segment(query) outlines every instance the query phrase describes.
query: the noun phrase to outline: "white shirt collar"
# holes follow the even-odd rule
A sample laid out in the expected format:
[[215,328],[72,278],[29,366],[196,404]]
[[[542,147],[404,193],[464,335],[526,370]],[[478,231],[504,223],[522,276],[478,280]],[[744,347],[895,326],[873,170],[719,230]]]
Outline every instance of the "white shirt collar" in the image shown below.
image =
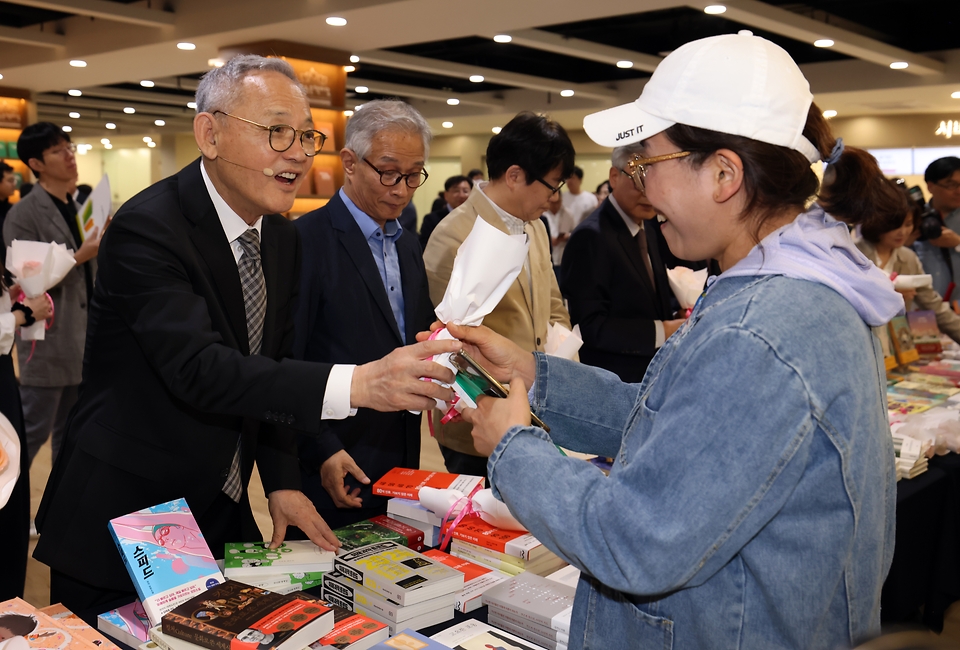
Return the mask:
[[487,197],[483,190],[489,184],[488,180],[475,184],[480,194],[494,209],[500,217],[509,232],[514,235],[524,234],[524,227],[526,222],[508,213]]
[[638,224],[625,213],[612,194],[607,197],[611,203],[623,220],[630,232],[631,236],[635,237],[642,228],[642,224]]
[[[230,207],[217,191],[205,168],[203,161],[201,161],[201,174],[206,188],[217,213],[228,242],[233,243],[247,230],[251,227]],[[257,230],[262,240],[262,216],[251,226]]]

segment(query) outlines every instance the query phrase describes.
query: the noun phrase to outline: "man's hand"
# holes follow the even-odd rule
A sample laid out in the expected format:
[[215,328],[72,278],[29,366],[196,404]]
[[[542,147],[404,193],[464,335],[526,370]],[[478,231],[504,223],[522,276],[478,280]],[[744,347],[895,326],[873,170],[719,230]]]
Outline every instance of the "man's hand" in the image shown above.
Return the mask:
[[269,510],[274,526],[273,534],[269,545],[271,549],[277,548],[284,540],[287,527],[293,525],[299,527],[310,540],[325,550],[334,551],[341,545],[339,541],[319,514],[311,501],[302,492],[294,490],[277,490],[268,494]]
[[74,254],[75,261],[78,266],[92,259],[97,257],[102,236],[106,229],[109,225],[112,217],[106,221],[102,230],[96,227],[87,235],[80,247]]
[[380,360],[359,366],[355,369],[351,386],[350,403],[353,408],[366,407],[385,412],[409,410],[421,411],[435,408],[435,399],[449,401],[453,395],[452,390],[420,378],[433,378],[448,385],[455,377],[452,371],[429,360],[433,355],[458,351],[462,346],[458,341],[446,340],[435,340],[422,342],[395,350]]
[[960,245],[960,236],[948,228],[944,227],[939,238],[929,240],[929,243],[935,246],[946,248],[954,248]]
[[356,464],[350,455],[344,450],[340,450],[329,458],[321,465],[320,472],[323,486],[338,508],[358,508],[362,506],[362,501],[359,497],[360,488],[353,488],[349,493],[343,480],[349,474],[365,485],[370,483],[370,479],[365,474]]
[[510,393],[506,399],[479,396],[477,409],[464,409],[460,416],[473,425],[472,432],[475,447],[480,454],[489,456],[509,429],[516,425],[531,426],[531,415],[527,395],[527,388],[522,378],[516,377],[510,385]]
[[680,328],[685,321],[685,319],[677,319],[673,320],[666,320],[662,321],[664,330],[664,338],[667,339],[675,332]]
[[[484,326],[472,327],[456,325],[451,323],[446,326],[450,334],[463,343],[466,352],[500,382],[509,384],[517,376],[522,377],[528,386],[534,382],[536,375],[536,364],[533,354],[525,351],[507,338],[496,333]],[[417,333],[418,340],[425,340],[429,333]],[[431,327],[431,332],[443,326],[437,321]]]

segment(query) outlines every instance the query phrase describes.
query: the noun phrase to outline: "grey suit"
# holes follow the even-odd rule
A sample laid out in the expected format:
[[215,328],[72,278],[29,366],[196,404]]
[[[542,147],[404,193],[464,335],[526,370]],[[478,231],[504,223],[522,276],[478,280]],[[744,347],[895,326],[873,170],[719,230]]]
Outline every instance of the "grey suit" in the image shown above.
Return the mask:
[[[20,367],[20,378],[26,429],[31,461],[52,430],[54,434],[54,455],[57,451],[68,412],[76,400],[76,389],[80,382],[87,323],[88,303],[85,269],[79,264],[61,282],[49,291],[54,303],[55,315],[44,340],[33,346],[32,342],[17,339],[17,350]],[[11,208],[3,225],[3,236],[6,247],[13,239],[61,243],[76,251],[77,245],[60,212],[48,193],[40,186]],[[95,277],[97,261],[89,260],[90,271]]]

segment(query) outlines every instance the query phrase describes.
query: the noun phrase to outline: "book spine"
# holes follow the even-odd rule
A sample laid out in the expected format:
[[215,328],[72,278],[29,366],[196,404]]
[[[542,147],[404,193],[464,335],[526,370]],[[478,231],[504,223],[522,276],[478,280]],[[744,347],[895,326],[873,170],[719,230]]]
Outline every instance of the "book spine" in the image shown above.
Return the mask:
[[352,599],[345,598],[335,591],[331,590],[326,582],[325,582],[322,588],[321,593],[322,599],[349,611],[354,612],[355,608]]
[[544,636],[532,630],[514,623],[500,616],[488,614],[488,623],[494,627],[498,627],[509,633],[550,650],[555,650],[559,647],[556,640]]
[[519,618],[510,612],[492,604],[488,608],[488,617],[495,617],[508,622],[518,627],[522,627],[534,632],[543,637],[555,640],[557,631],[549,626],[544,626],[525,619]]
[[191,625],[187,625],[178,615],[168,615],[162,619],[161,629],[162,633],[213,650],[230,650],[230,640],[217,635],[218,628],[207,631],[208,626],[203,622],[191,621]]
[[[149,595],[145,591],[139,580],[136,572],[130,560],[125,551],[120,539],[115,530],[112,522],[108,524],[108,528],[124,564],[124,567],[132,581],[140,601],[144,602]],[[155,620],[148,610],[148,616],[152,625],[159,624],[159,615]]]
[[489,593],[484,595],[483,600],[484,604],[491,608],[495,608],[504,612],[536,624],[549,629],[551,628],[551,619],[544,616],[533,613],[526,610],[522,610],[508,603],[497,598],[490,598]]
[[459,540],[454,540],[451,549],[453,556],[460,557],[470,560],[476,560],[482,562],[486,566],[491,566],[502,571],[501,566],[511,566],[521,571],[526,569],[526,561],[500,553],[490,551],[476,545],[465,543],[457,543]]
[[378,516],[370,520],[384,527],[405,537],[407,541],[406,546],[414,550],[418,551],[422,550],[423,544],[423,531],[387,516]]

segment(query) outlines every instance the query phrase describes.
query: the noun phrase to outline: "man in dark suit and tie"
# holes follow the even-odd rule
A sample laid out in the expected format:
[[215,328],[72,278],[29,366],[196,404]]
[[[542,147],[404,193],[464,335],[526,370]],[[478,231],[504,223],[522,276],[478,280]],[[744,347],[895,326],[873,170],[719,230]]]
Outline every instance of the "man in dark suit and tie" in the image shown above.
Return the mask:
[[434,347],[406,347],[362,366],[308,363],[292,360],[293,312],[298,292],[301,260],[299,234],[279,213],[291,209],[298,187],[323,139],[313,126],[306,93],[285,61],[249,55],[237,57],[206,75],[198,88],[194,134],[203,157],[131,199],[117,213],[102,242],[98,276],[91,307],[80,397],[36,519],[41,535],[34,557],[51,566],[51,602],[62,602],[87,620],[136,596],[107,528],[108,519],[184,496],[215,556],[222,557],[224,542],[261,540],[245,489],[256,462],[267,495],[274,526],[271,545],[279,545],[289,525],[296,525],[320,546],[332,550],[338,542],[300,489],[295,430],[319,434],[322,420],[347,418],[359,406],[388,411],[429,408],[435,393],[449,393],[418,378],[427,375],[450,381],[453,375],[422,359],[440,351]]
[[[340,153],[344,170],[344,185],[327,205],[295,221],[303,246],[300,301],[296,316],[294,356],[298,359],[328,363],[362,363],[377,359],[410,342],[435,319],[417,235],[399,223],[399,215],[427,176],[424,168],[431,136],[428,124],[416,109],[401,101],[370,101],[348,121],[345,146]],[[386,512],[387,498],[373,496],[370,485],[395,466],[419,468],[421,415],[407,412],[383,413],[363,408],[351,419],[323,422],[320,436],[299,435],[302,489],[333,529]]]
[[584,345],[580,350],[580,362],[611,370],[626,382],[640,382],[650,361],[658,349],[683,321],[672,317],[678,306],[668,283],[666,268],[675,266],[678,261],[671,255],[659,230],[656,213],[623,170],[629,157],[642,150],[636,145],[614,149],[609,177],[612,192],[597,209],[574,230],[567,244],[561,264],[560,287],[568,303],[572,324],[579,324]]
[[464,203],[469,196],[473,186],[472,181],[465,176],[460,175],[450,177],[445,181],[442,205],[425,216],[420,231],[420,242],[422,250],[426,250],[426,246],[433,231],[440,222],[444,218],[452,211]]

